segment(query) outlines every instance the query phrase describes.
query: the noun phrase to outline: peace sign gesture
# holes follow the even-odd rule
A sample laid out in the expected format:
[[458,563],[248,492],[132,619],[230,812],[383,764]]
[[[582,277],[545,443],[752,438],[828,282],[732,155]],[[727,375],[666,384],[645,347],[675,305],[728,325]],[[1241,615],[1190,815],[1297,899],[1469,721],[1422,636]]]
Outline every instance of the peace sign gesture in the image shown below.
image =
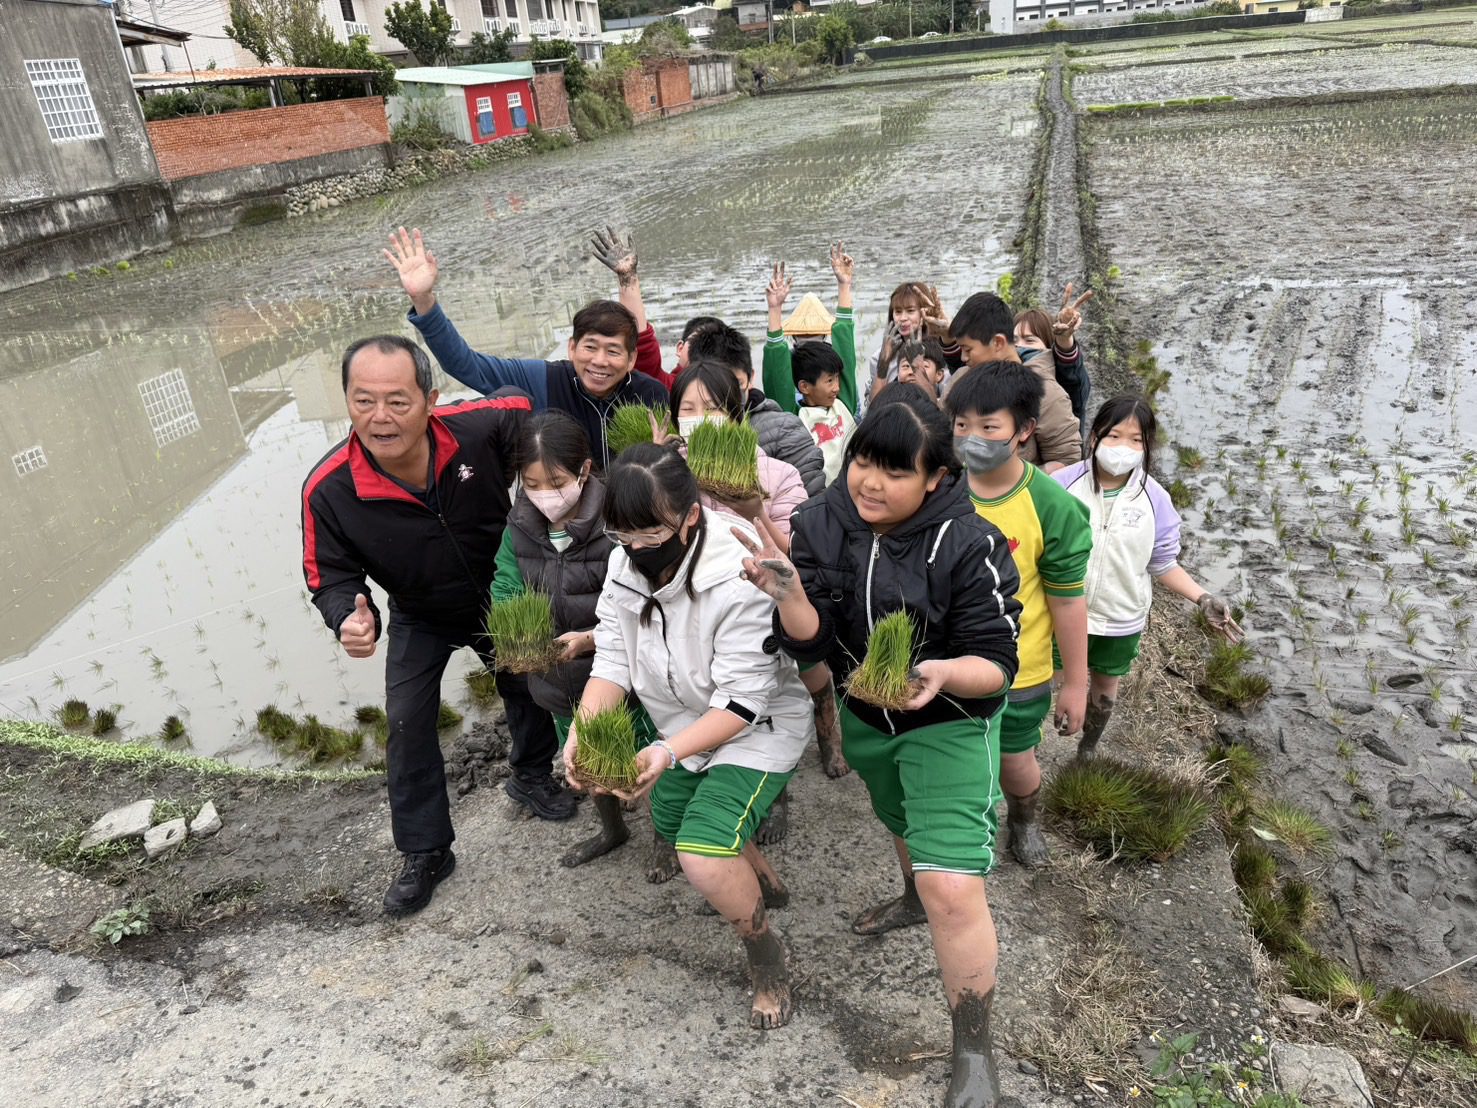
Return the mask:
[[770,281],[766,289],[766,300],[769,307],[774,310],[778,310],[782,308],[790,293],[794,277],[788,274],[785,262],[781,261],[772,264]]
[[782,549],[772,525],[762,514],[757,521],[764,541],[758,542],[742,529],[733,526],[731,533],[750,554],[743,562],[742,578],[779,603],[789,598],[799,586],[798,573]]
[[830,261],[833,272],[839,285],[848,285],[853,282],[855,265],[851,256],[846,253],[844,243],[838,241],[830,246]]
[[1081,307],[1095,295],[1094,290],[1088,289],[1075,300],[1071,299],[1075,287],[1069,281],[1064,290],[1062,306],[1057,315],[1053,325],[1055,339],[1060,344],[1071,338],[1081,323]]

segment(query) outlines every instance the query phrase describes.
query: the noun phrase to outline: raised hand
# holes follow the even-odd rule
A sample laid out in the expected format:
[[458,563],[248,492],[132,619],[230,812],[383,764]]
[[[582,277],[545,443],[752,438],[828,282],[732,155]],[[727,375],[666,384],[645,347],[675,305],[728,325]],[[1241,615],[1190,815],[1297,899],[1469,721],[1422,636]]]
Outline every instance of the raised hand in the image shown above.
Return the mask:
[[603,264],[613,272],[623,287],[637,281],[638,257],[633,236],[629,230],[623,233],[608,226],[604,231],[596,230],[591,238],[591,253]]
[[367,597],[363,594],[356,594],[355,610],[341,622],[339,630],[339,641],[349,656],[357,658],[367,658],[374,654],[376,644],[375,639],[376,633],[374,613],[369,609]]
[[735,527],[730,531],[751,555],[743,559],[741,576],[778,603],[785,601],[799,586],[798,574],[793,564],[779,547],[769,529],[764,528],[765,537],[761,544],[743,530]]
[[791,291],[793,278],[787,271],[786,264],[782,261],[772,264],[770,281],[766,289],[766,301],[770,309],[778,311],[782,308]]
[[434,307],[435,301],[433,293],[438,274],[438,266],[434,254],[425,247],[422,232],[417,228],[410,232],[400,226],[390,237],[390,248],[381,252],[397,271],[403,289],[411,299],[417,313],[423,315]]
[[1054,337],[1057,343],[1061,344],[1072,337],[1081,323],[1081,307],[1095,296],[1094,290],[1088,289],[1073,301],[1072,295],[1075,288],[1070,281],[1065,287],[1062,306],[1056,316],[1053,326]]
[[854,278],[855,264],[853,258],[845,252],[844,242],[838,242],[831,245],[830,250],[830,263],[838,285],[850,285]]
[[593,654],[595,650],[593,632],[589,631],[571,631],[556,637],[555,641],[563,645],[563,653],[560,662],[568,662],[582,656]]

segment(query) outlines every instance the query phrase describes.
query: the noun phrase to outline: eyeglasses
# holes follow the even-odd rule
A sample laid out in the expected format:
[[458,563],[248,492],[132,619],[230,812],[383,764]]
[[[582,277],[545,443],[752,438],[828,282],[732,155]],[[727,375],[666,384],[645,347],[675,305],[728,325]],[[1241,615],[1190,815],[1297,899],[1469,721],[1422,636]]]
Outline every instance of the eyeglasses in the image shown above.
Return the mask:
[[675,532],[675,528],[663,527],[654,532],[648,533],[637,533],[614,530],[609,528],[603,529],[603,533],[614,543],[624,546],[657,546],[669,540]]

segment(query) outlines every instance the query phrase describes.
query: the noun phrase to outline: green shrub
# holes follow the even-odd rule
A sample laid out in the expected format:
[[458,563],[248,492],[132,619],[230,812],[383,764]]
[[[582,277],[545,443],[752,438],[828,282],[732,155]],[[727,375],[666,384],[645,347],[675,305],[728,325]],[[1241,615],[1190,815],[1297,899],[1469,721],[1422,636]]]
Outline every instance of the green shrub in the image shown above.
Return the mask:
[[1079,836],[1105,854],[1120,856],[1129,860],[1162,861],[1178,853],[1210,817],[1211,799],[1197,788],[1148,767],[1131,766],[1111,759],[1100,758],[1068,764],[1047,785],[1047,807]]

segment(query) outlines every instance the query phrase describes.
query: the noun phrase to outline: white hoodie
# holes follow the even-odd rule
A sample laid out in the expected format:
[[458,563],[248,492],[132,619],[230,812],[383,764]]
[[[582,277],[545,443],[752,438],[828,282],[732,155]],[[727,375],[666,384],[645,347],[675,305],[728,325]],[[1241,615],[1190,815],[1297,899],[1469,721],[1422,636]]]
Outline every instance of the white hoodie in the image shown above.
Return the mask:
[[[704,509],[706,537],[694,565],[690,548],[672,581],[655,592],[619,546],[613,551],[597,608],[596,653],[592,674],[636,693],[662,737],[671,737],[715,707],[754,721],[734,738],[716,749],[683,759],[683,766],[694,773],[724,763],[767,772],[791,772],[814,735],[813,705],[794,661],[780,652],[766,653],[765,642],[773,642],[773,601],[739,576],[747,552],[729,531],[735,524],[752,535],[753,531],[725,515]],[[656,600],[647,627],[640,626],[640,615],[653,594]],[[695,599],[689,597],[686,584],[690,575]]]

